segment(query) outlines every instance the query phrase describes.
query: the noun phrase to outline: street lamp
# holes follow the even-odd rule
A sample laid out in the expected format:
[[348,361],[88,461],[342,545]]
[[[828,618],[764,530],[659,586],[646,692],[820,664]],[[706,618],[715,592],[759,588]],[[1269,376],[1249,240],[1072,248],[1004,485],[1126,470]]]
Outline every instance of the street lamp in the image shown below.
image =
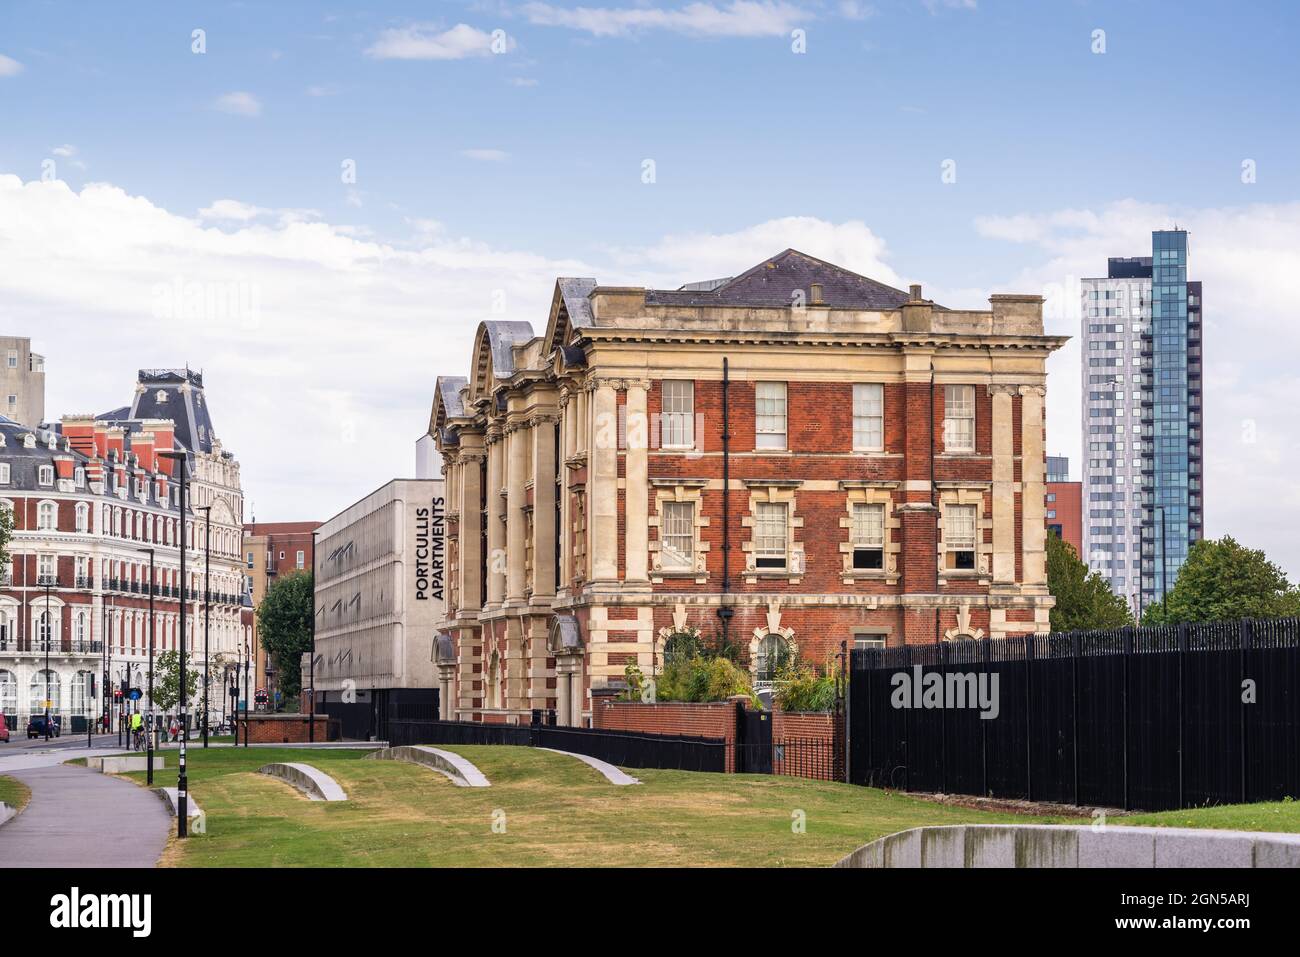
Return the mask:
[[244,745],[247,749],[249,743],[249,675],[252,667],[251,652],[246,639],[244,645]]
[[209,579],[210,567],[210,521],[211,505],[197,507],[196,511],[202,511],[205,516],[205,558],[204,581],[204,678],[202,732],[203,747],[207,749],[209,742],[209,732],[208,728],[209,708],[208,688],[209,682],[209,621],[210,599]]
[[155,548],[136,548],[137,552],[149,554],[149,634],[147,692],[149,702],[146,754],[147,785],[153,786],[153,768],[155,725],[153,690],[155,633]]
[[186,566],[187,464],[187,452],[173,451],[160,451],[159,456],[176,462],[179,466],[180,568],[181,596],[179,638],[179,685],[180,717],[182,732],[179,744],[178,769],[177,831],[178,838],[187,838],[188,812],[186,761],[187,717],[186,642],[187,635],[186,590],[187,583]]
[[45,575],[46,603],[42,619],[43,625],[43,636],[45,648],[45,676],[46,692],[44,702],[44,728],[46,742],[50,740],[51,736],[50,729],[51,677],[49,657],[50,645],[52,637],[52,617],[50,613],[51,601],[52,576]]
[[311,606],[311,645],[309,675],[310,688],[309,727],[309,743],[314,743],[315,715],[315,696],[314,673],[316,657],[316,620],[314,598],[317,585],[316,554],[316,545],[318,530],[312,530],[311,536],[312,585]]

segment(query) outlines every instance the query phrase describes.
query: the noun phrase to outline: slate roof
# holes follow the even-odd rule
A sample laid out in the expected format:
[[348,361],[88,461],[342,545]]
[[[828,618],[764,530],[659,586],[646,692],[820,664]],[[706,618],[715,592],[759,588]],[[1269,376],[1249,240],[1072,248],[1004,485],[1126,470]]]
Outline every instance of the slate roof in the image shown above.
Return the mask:
[[593,278],[559,277],[557,282],[571,328],[585,328],[594,325],[594,317],[592,313],[589,296],[599,283]]
[[787,249],[743,273],[711,288],[717,281],[688,284],[676,290],[647,290],[646,302],[653,305],[782,307],[790,305],[793,292],[801,289],[811,302],[811,285],[821,283],[823,302],[830,307],[872,310],[895,310],[911,298],[908,293],[793,249]]
[[449,417],[459,417],[465,415],[460,390],[466,387],[467,381],[466,377],[450,376],[440,376],[437,380],[437,385],[443,404],[445,415]]
[[[130,410],[129,420],[170,419],[175,423],[175,437],[178,444],[188,450],[211,453],[213,446],[213,431],[204,394],[202,374],[188,369],[164,369],[160,370],[140,370],[137,382],[144,390],[138,391]],[[189,390],[181,389],[188,382]]]
[[528,342],[535,336],[531,324],[526,321],[508,320],[490,320],[482,323],[487,333],[489,347],[491,351],[493,372],[498,379],[505,378],[513,374],[515,370],[514,354],[512,350],[515,345]]

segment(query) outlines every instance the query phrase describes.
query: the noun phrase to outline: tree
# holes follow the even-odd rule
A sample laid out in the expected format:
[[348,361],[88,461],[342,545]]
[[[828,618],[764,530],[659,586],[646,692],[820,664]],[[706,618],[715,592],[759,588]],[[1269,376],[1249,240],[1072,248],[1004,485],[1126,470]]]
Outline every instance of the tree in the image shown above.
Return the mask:
[[[176,708],[180,701],[179,652],[173,648],[156,656],[155,664],[157,671],[153,678],[153,703],[161,712],[169,712]],[[188,700],[193,701],[198,692],[199,673],[201,669],[195,669],[191,654],[186,653],[186,687]]]
[[11,541],[14,527],[14,516],[12,507],[0,507],[0,567],[7,567],[10,560],[9,545]]
[[1050,627],[1053,632],[1060,632],[1115,628],[1133,624],[1133,616],[1125,599],[1114,593],[1105,578],[1095,572],[1090,573],[1086,565],[1078,556],[1072,545],[1063,541],[1057,534],[1049,533],[1047,537],[1047,567],[1048,589],[1057,601],[1050,613]]
[[1274,618],[1300,616],[1300,591],[1290,584],[1281,568],[1268,560],[1262,550],[1248,549],[1229,536],[1216,540],[1202,540],[1193,544],[1164,603],[1154,603],[1146,609],[1141,622],[1145,625],[1221,621],[1245,618]]
[[273,583],[257,609],[260,642],[272,658],[278,677],[278,687],[284,698],[297,697],[301,686],[301,663],[303,654],[311,651],[314,608],[313,579],[311,572],[296,572],[279,579]]

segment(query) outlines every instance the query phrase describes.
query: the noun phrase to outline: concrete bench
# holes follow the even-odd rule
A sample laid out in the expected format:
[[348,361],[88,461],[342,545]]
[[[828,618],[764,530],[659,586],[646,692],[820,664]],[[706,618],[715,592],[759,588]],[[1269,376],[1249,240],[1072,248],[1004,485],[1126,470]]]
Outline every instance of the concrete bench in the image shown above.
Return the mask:
[[455,753],[428,746],[400,746],[379,750],[367,755],[362,759],[395,760],[420,764],[438,772],[449,778],[453,784],[463,787],[489,787],[490,783],[486,777],[473,763]]
[[[187,817],[189,821],[188,831],[197,834],[206,833],[206,816],[191,793],[187,793]],[[172,817],[178,817],[178,787],[159,787],[153,789],[169,810]]]
[[574,758],[588,765],[597,771],[611,783],[620,786],[636,785],[641,783],[638,779],[627,774],[617,767],[602,760],[583,754],[548,748],[539,748],[542,750]]
[[[89,769],[99,771],[106,774],[118,774],[143,771],[147,771],[147,756],[102,756],[86,758],[86,764]],[[156,753],[153,760],[154,771],[166,768],[165,759]]]
[[300,763],[272,763],[261,767],[258,772],[279,778],[296,787],[312,800],[327,801],[347,801],[347,795],[335,780],[323,772],[309,765]]
[[0,801],[0,825],[2,825],[17,815],[17,809]]
[[1148,868],[1300,867],[1300,834],[1111,825],[1094,828],[1089,825],[966,825],[923,827],[897,832],[860,847],[834,865],[843,868],[982,868],[986,867],[1071,868],[1113,867]]

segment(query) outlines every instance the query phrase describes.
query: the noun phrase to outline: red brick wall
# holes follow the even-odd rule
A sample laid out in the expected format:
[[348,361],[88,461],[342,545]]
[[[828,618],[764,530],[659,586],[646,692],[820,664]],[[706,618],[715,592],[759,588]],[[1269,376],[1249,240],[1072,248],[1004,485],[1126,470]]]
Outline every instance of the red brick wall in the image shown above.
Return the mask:
[[[306,717],[301,715],[288,715],[260,718],[254,715],[249,721],[248,738],[250,743],[290,743],[305,742],[309,741],[309,728]],[[328,732],[328,720],[326,716],[320,715],[315,718],[316,726],[315,741],[326,741]],[[241,715],[237,722],[239,741],[243,741],[245,720]]]
[[784,712],[776,709],[773,713],[774,773],[823,780],[835,780],[833,747],[835,734],[835,715],[828,713]]
[[671,702],[648,704],[597,699],[593,707],[593,728],[650,734],[664,734],[725,739],[727,746],[726,771],[734,771],[734,755],[730,746],[734,744],[736,733],[736,704],[730,701],[705,703]]

